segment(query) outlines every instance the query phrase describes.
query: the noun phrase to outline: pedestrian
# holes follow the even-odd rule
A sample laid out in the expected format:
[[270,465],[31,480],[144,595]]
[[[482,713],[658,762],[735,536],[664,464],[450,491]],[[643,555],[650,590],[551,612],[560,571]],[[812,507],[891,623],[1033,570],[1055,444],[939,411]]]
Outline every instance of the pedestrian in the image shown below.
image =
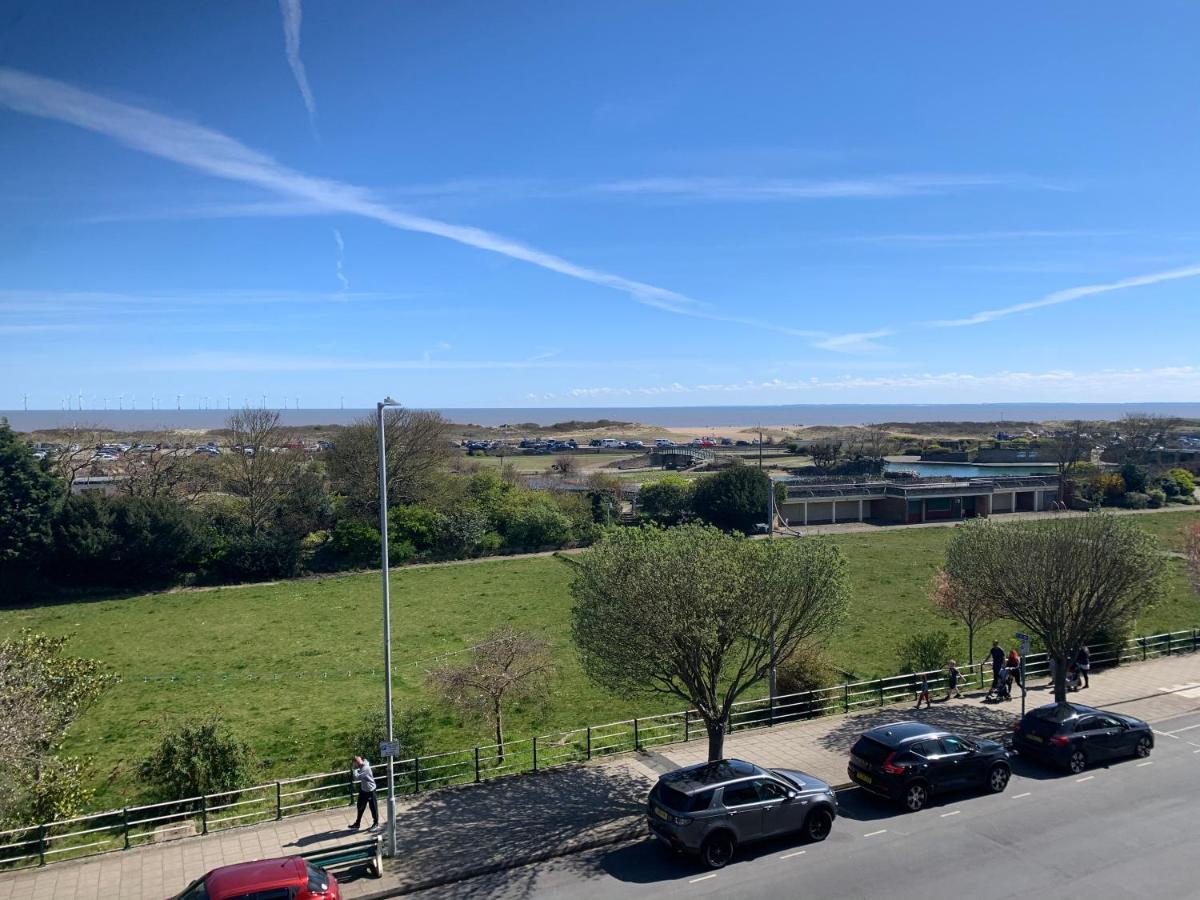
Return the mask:
[[1015,647],[1010,652],[1006,664],[1010,681],[1014,682],[1021,687],[1023,695],[1026,693],[1024,685],[1021,678],[1021,659]]
[[1056,682],[1057,667],[1058,663],[1056,658],[1051,655],[1047,657],[1047,669],[1050,686],[1054,686]]
[[379,827],[379,818],[376,794],[376,784],[372,769],[368,760],[361,756],[355,756],[353,760],[352,781],[358,785],[357,808],[357,815],[355,821],[349,826],[352,831],[360,828],[364,811],[369,807],[373,821],[370,831],[376,831]]
[[1082,678],[1082,688],[1086,689],[1089,685],[1090,659],[1090,652],[1087,646],[1085,645],[1081,647],[1076,659],[1076,667]]
[[1081,687],[1080,672],[1077,666],[1073,664],[1068,666],[1066,676],[1066,687],[1068,691],[1078,691]]
[[1005,667],[1005,656],[998,640],[994,640],[989,653],[993,674],[993,681],[986,696],[985,701],[994,697],[999,697],[1002,681],[1002,673]]
[[953,697],[962,698],[962,693],[958,686],[961,676],[956,661],[952,659],[948,664],[948,692],[946,698],[947,701]]
[[927,709],[931,708],[931,704],[928,681],[928,673],[920,673],[920,680],[917,697],[917,702],[916,709],[921,709],[922,700],[924,700]]

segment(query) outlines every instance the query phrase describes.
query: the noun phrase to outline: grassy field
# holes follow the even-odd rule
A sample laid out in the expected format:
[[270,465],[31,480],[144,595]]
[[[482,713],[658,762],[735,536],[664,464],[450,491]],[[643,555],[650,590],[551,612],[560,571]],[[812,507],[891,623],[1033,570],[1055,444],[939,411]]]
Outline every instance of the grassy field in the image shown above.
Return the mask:
[[[0,634],[9,635],[26,627],[52,634],[70,634],[69,651],[99,658],[125,678],[73,729],[66,750],[95,757],[99,805],[119,805],[136,797],[135,765],[149,751],[163,716],[194,716],[218,709],[263,757],[263,778],[314,771],[341,764],[346,734],[381,695],[379,576],[355,575],[248,587],[188,591],[0,610]],[[513,708],[507,734],[516,737],[676,708],[677,701],[613,697],[590,684],[579,669],[568,640],[569,567],[552,556],[395,570],[393,574],[393,632],[397,704],[401,707],[430,703],[423,676],[440,655],[461,650],[506,623],[536,632],[552,643],[558,667],[552,692],[541,702]],[[932,574],[941,562],[952,528],[925,528],[834,536],[849,561],[854,596],[849,618],[827,645],[835,664],[861,678],[894,672],[897,644],[912,633],[940,627],[952,633],[966,656],[963,630],[931,615],[926,598]],[[1169,598],[1138,624],[1142,634],[1200,625],[1200,607],[1186,582],[1180,560],[1173,558]],[[484,729],[438,710],[430,750],[457,748],[485,740]],[[1137,522],[1177,550],[1185,524],[1200,519],[1198,510],[1139,516]],[[977,639],[977,657],[992,636],[1007,639],[1015,628],[999,622]]]

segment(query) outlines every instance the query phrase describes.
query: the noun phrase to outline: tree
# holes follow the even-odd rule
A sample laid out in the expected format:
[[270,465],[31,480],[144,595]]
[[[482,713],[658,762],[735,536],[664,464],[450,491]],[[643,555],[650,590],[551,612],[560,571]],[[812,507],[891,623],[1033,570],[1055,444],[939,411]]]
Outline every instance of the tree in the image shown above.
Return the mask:
[[57,755],[70,726],[93,705],[115,678],[103,672],[99,661],[67,656],[62,652],[67,639],[26,632],[0,642],[0,821],[12,823],[33,821],[47,813],[74,815],[87,796],[78,779],[82,767],[79,761]]
[[1056,665],[1055,698],[1060,704],[1066,701],[1066,668],[1094,632],[1126,626],[1162,596],[1165,568],[1156,540],[1129,519],[1096,512],[1077,518],[998,524],[976,519],[956,529],[948,549],[945,568],[954,592],[991,606],[1039,638]]
[[55,511],[63,493],[61,484],[33,454],[29,446],[12,431],[6,420],[0,420],[0,583],[6,583],[11,591],[19,575],[31,574],[51,546],[51,525]]
[[567,476],[575,474],[579,471],[579,466],[577,457],[566,453],[556,455],[552,464],[552,469],[562,476]]
[[1073,420],[1053,439],[1052,452],[1060,479],[1071,475],[1079,462],[1084,461],[1092,445],[1087,429],[1087,424],[1081,420]]
[[1170,418],[1143,413],[1133,412],[1123,417],[1119,424],[1117,437],[1123,461],[1141,464],[1149,462],[1152,452],[1165,443],[1170,432],[1172,422]]
[[943,570],[936,574],[930,600],[937,610],[946,617],[958,621],[966,627],[968,632],[968,662],[974,662],[974,638],[979,629],[985,627],[998,617],[990,600],[977,595],[956,590],[953,582]]
[[931,631],[912,635],[901,643],[898,648],[899,668],[898,674],[929,672],[945,667],[950,657],[950,637],[944,631]]
[[267,530],[287,497],[300,467],[300,459],[290,452],[273,452],[281,447],[283,440],[279,411],[247,407],[229,418],[226,425],[231,433],[231,452],[221,458],[224,489],[241,499],[241,516],[247,532],[255,537]]
[[163,800],[174,800],[234,790],[247,785],[252,778],[254,755],[249,745],[239,740],[219,716],[213,714],[200,719],[171,724],[164,720],[158,744],[151,756],[142,761],[139,767],[139,776],[153,786],[155,794]]
[[862,443],[862,451],[865,456],[872,459],[883,459],[894,445],[894,441],[887,430],[880,425],[872,424],[867,426],[861,435]]
[[472,648],[469,661],[463,665],[442,667],[428,674],[430,683],[447,701],[467,714],[482,716],[494,730],[497,762],[504,761],[503,723],[505,702],[533,695],[550,672],[551,664],[548,644],[533,635],[509,628],[503,628],[491,634],[482,644]]
[[699,712],[708,733],[710,761],[721,758],[732,705],[776,664],[789,657],[807,640],[828,634],[844,616],[848,598],[845,561],[837,547],[825,540],[749,541],[704,525],[690,524],[668,529],[649,527],[617,531],[585,553],[566,561],[574,567],[572,633],[584,671],[598,684],[623,696],[644,691],[678,697]]
[[[386,411],[384,419],[387,464],[389,504],[421,503],[436,485],[436,476],[454,453],[445,421],[436,413],[397,408]],[[378,515],[378,431],[376,417],[368,416],[342,430],[329,457],[329,476],[335,490],[345,498],[347,506],[355,515],[368,520]]]
[[818,441],[811,444],[808,451],[814,465],[821,469],[830,469],[834,467],[842,454],[842,446],[840,442],[832,440]]
[[118,482],[118,490],[125,495],[152,499],[167,498],[191,502],[213,486],[213,467],[210,462],[179,448],[163,448],[158,450],[127,456],[125,478]]
[[766,522],[768,514],[768,494],[770,479],[762,470],[747,466],[736,466],[717,473],[697,479],[693,487],[692,508],[696,515],[704,521],[724,530],[753,533],[757,524]]
[[694,486],[692,481],[680,475],[668,474],[659,479],[642,484],[637,497],[637,504],[643,516],[652,521],[662,525],[673,525],[682,523],[691,513]]

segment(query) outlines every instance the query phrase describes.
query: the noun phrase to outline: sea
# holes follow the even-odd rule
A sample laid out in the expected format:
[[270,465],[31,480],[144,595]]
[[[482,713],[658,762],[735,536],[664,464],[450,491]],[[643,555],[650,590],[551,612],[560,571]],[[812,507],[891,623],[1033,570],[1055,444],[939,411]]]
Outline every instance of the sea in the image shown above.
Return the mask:
[[[531,424],[546,426],[562,422],[607,420],[702,430],[722,426],[854,425],[893,422],[1022,422],[1085,420],[1114,420],[1133,412],[1200,419],[1200,402],[1147,402],[1141,403],[871,404],[813,404],[734,406],[436,408],[450,423],[492,426]],[[107,410],[85,408],[80,410],[9,410],[0,412],[15,431],[74,428],[105,428],[125,432],[185,429],[205,430],[223,427],[231,412],[227,409],[195,409]],[[373,408],[302,409],[280,409],[281,423],[290,426],[345,425],[372,414]]]

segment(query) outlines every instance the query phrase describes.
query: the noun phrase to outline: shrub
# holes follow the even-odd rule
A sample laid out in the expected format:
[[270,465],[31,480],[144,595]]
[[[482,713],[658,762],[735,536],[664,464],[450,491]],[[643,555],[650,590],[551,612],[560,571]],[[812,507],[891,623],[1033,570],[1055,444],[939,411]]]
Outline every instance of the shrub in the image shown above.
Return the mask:
[[221,517],[210,528],[212,552],[204,564],[209,577],[224,580],[263,580],[293,576],[299,573],[303,537],[283,531],[262,531],[255,533],[242,530],[235,524]]
[[1167,496],[1163,490],[1156,488],[1151,488],[1146,493],[1149,508],[1159,508],[1166,504],[1167,500]]
[[571,523],[560,511],[542,502],[535,502],[514,511],[506,524],[506,544],[513,548],[536,548],[546,546],[561,546],[570,540]]
[[839,680],[837,672],[823,651],[815,647],[800,648],[777,666],[777,695],[785,695],[820,690],[837,684]]
[[172,800],[204,794],[233,790],[251,783],[254,757],[250,746],[237,739],[223,721],[217,715],[170,725],[165,722],[154,754],[141,762],[139,772],[142,779],[149,783],[155,794],[163,800]]
[[694,512],[704,521],[726,531],[739,531],[747,534],[754,533],[756,523],[765,523],[767,518],[768,491],[770,483],[768,476],[761,470],[746,466],[738,466],[698,479],[695,484],[692,502]]
[[359,521],[343,519],[336,524],[330,537],[330,549],[346,566],[361,567],[380,564],[380,534],[378,529]]
[[1124,482],[1126,491],[1144,493],[1147,485],[1148,475],[1145,469],[1130,462],[1126,462],[1120,469],[1120,474]]
[[1180,496],[1180,487],[1177,481],[1173,478],[1169,476],[1164,476],[1157,479],[1154,484],[1156,488],[1162,491],[1167,498],[1174,498]]
[[638,505],[643,516],[651,521],[664,525],[679,524],[687,518],[691,510],[694,483],[681,475],[667,475],[659,479],[643,484],[638,495]]
[[1167,474],[1177,485],[1180,494],[1191,497],[1194,494],[1196,487],[1195,479],[1191,472],[1185,469],[1179,468],[1170,469]]
[[932,671],[944,668],[951,657],[951,637],[943,631],[931,631],[913,635],[900,644],[898,648],[899,669],[897,674],[906,674],[916,672]]
[[444,525],[443,518],[440,513],[419,505],[399,505],[389,509],[388,516],[389,540],[407,541],[419,552],[429,552],[438,546]]
[[1095,479],[1095,490],[1103,497],[1106,502],[1113,503],[1118,502],[1126,491],[1126,485],[1122,476],[1115,473],[1103,473]]
[[1133,491],[1128,491],[1124,496],[1123,503],[1126,508],[1133,509],[1146,509],[1150,504],[1150,497],[1145,493]]

